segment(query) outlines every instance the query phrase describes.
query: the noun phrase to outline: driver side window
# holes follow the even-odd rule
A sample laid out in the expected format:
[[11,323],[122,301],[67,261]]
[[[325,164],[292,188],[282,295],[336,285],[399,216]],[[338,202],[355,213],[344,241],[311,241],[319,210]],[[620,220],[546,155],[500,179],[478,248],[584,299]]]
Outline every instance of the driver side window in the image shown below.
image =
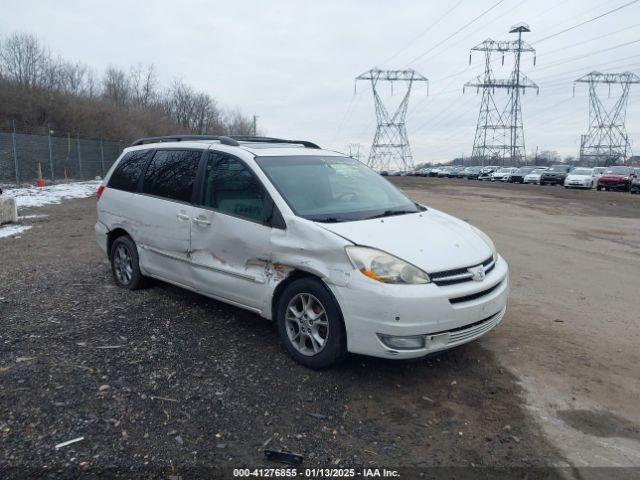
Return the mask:
[[224,213],[254,221],[263,222],[265,218],[265,205],[266,195],[262,186],[245,165],[235,158],[216,152],[209,152],[206,168],[203,201],[203,205]]

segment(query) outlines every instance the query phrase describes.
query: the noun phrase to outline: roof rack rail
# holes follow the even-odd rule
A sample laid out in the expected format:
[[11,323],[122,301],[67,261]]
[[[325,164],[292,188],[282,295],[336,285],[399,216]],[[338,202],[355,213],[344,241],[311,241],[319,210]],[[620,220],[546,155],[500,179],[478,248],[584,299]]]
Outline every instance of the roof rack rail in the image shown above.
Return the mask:
[[321,147],[314,143],[309,141],[301,140],[289,140],[277,138],[269,137],[254,136],[238,135],[230,135],[230,138],[237,141],[260,143],[275,143],[294,144],[298,144],[303,146],[307,148],[320,149]]
[[171,135],[169,136],[162,136],[141,138],[133,142],[130,146],[137,146],[152,143],[173,142],[207,140],[215,140],[220,141],[221,144],[233,146],[239,146],[239,142],[228,136],[200,135]]

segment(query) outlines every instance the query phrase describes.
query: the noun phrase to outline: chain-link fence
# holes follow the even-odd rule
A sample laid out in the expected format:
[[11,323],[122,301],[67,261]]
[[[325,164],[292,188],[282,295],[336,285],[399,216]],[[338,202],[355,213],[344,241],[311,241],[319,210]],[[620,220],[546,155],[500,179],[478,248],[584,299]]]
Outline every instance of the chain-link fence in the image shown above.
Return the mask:
[[39,178],[55,183],[70,180],[85,180],[92,179],[98,176],[103,177],[113,163],[127,145],[121,142],[82,138],[78,135],[59,136],[30,134],[7,132],[0,132],[0,184],[18,184],[33,183]]

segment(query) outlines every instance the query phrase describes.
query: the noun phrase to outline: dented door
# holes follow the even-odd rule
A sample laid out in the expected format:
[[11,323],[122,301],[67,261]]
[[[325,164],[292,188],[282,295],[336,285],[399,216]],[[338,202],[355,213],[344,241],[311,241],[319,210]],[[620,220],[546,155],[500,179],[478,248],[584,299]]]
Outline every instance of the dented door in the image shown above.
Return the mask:
[[264,223],[265,214],[266,194],[261,184],[248,167],[237,158],[218,152],[210,151],[203,179],[204,184],[199,205],[193,207],[190,256],[193,270],[193,280],[195,288],[203,293],[254,309],[262,309],[266,296],[266,269],[271,257],[270,250],[271,228]]

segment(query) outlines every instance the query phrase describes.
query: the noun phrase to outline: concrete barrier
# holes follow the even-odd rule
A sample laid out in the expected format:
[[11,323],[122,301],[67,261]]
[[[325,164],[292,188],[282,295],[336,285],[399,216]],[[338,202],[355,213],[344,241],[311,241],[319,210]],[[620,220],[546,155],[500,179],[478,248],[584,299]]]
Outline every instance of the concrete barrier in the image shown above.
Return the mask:
[[0,225],[7,223],[17,222],[18,218],[17,212],[17,208],[15,200],[13,197],[9,197],[5,195],[0,195]]

